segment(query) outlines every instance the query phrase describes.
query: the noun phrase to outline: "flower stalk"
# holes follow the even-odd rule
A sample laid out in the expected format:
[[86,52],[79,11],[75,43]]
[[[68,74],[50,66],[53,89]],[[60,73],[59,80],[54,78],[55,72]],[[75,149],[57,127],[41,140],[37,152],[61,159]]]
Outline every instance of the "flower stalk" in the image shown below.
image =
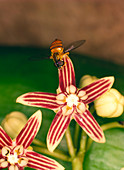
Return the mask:
[[79,135],[80,127],[78,123],[76,123],[75,127],[74,140],[74,147],[77,148],[78,144],[78,139]]
[[124,125],[123,125],[118,122],[113,122],[111,123],[103,124],[101,127],[103,131],[113,128],[124,128]]
[[80,143],[80,148],[78,153],[78,157],[79,155],[82,159],[83,162],[84,158],[84,157],[86,150],[87,139],[87,135],[82,129],[82,133]]
[[87,135],[82,129],[82,132],[80,142],[80,147],[76,157],[75,158],[72,163],[73,170],[76,170],[74,169],[79,170],[83,170],[83,163],[86,150],[87,139]]
[[75,157],[72,162],[72,170],[83,170],[83,165],[81,159],[80,161],[80,157]]
[[72,159],[65,153],[61,151],[57,150],[53,152],[51,152],[46,148],[42,148],[38,146],[33,146],[33,149],[38,152],[42,153],[46,155],[51,156],[55,158],[57,158],[64,161],[69,162],[71,162]]

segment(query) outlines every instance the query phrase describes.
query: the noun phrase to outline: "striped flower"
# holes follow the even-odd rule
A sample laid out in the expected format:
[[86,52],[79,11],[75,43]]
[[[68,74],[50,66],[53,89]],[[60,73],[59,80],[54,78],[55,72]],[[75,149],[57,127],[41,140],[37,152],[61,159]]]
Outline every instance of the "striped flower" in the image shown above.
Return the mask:
[[71,120],[74,119],[89,136],[95,141],[100,143],[104,143],[105,142],[105,138],[102,130],[92,115],[88,110],[87,104],[88,104],[95,100],[109,89],[110,89],[114,81],[114,77],[107,77],[100,79],[85,87],[78,90],[75,85],[75,75],[73,65],[70,59],[70,58],[65,56],[64,61],[66,64],[62,67],[63,68],[58,70],[59,74],[59,94],[48,93],[42,92],[33,92],[27,93],[17,98],[17,102],[26,105],[38,107],[42,107],[54,110],[58,110],[58,111],[50,127],[47,137],[47,143],[48,149],[52,152],[57,146],[60,142]]
[[41,111],[37,111],[36,113],[31,116],[25,126],[18,135],[15,140],[12,140],[3,129],[0,125],[0,151],[1,149],[0,158],[0,169],[7,168],[7,166],[9,170],[22,170],[27,166],[35,169],[42,170],[48,169],[55,170],[63,170],[64,168],[54,160],[39,154],[31,150],[27,149],[33,140],[37,133],[40,127],[41,121]]

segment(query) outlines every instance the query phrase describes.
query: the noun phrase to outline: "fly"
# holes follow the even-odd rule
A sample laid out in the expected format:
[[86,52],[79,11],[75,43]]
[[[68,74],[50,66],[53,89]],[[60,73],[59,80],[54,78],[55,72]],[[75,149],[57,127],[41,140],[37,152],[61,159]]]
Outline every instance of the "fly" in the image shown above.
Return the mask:
[[76,41],[72,43],[64,50],[64,48],[61,40],[57,39],[55,39],[51,44],[50,48],[51,50],[51,54],[50,59],[53,59],[55,66],[59,69],[60,69],[65,65],[64,60],[64,55],[67,55],[68,56],[70,51],[75,49],[79,47],[85,43],[85,40],[82,40]]
[[79,47],[85,43],[85,40],[82,40],[76,41],[72,43],[65,49],[64,49],[62,41],[58,39],[55,39],[51,44],[50,48],[51,50],[51,56],[49,57],[40,57],[40,55],[38,56],[34,56],[33,58],[33,56],[28,59],[33,60],[50,59],[48,58],[53,59],[55,66],[59,69],[60,69],[65,65],[64,61],[64,57],[65,55],[69,56],[69,53],[70,51],[75,49]]

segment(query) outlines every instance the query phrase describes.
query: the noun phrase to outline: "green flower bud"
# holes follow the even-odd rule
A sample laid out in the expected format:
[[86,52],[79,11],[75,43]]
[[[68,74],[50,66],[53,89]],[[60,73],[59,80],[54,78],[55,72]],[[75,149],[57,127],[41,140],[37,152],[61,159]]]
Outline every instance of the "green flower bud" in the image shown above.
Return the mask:
[[98,80],[98,78],[94,76],[86,75],[84,75],[80,80],[79,87],[82,88],[92,83],[97,80]]
[[1,125],[8,135],[13,139],[17,136],[26,123],[27,122],[27,118],[26,117],[23,113],[17,111],[13,111],[15,112],[12,112],[6,116],[4,120],[2,121]]
[[117,117],[121,115],[123,113],[124,109],[123,106],[124,108],[124,96],[119,92],[115,89],[113,88],[111,88],[108,92],[104,93],[104,94],[94,101],[94,104],[97,114],[102,117],[109,117],[107,118],[113,117]]

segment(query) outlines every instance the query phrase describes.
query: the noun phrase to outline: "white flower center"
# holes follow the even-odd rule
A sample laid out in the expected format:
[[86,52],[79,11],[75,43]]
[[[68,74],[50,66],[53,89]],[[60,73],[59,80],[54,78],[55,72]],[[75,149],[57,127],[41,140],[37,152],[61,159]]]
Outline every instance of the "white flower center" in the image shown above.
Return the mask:
[[17,145],[16,147],[12,146],[5,146],[3,147],[1,152],[2,156],[2,159],[0,159],[0,166],[6,168],[8,165],[9,164],[11,165],[9,169],[15,169],[17,170],[19,165],[19,167],[23,167],[27,165],[28,161],[28,159],[25,155],[24,151],[25,151],[22,145]]
[[75,94],[70,94],[66,99],[67,104],[70,108],[74,105],[76,105],[77,107],[79,99],[77,95]]
[[15,152],[14,154],[10,154],[8,157],[8,161],[11,165],[12,164],[18,163],[18,156]]

